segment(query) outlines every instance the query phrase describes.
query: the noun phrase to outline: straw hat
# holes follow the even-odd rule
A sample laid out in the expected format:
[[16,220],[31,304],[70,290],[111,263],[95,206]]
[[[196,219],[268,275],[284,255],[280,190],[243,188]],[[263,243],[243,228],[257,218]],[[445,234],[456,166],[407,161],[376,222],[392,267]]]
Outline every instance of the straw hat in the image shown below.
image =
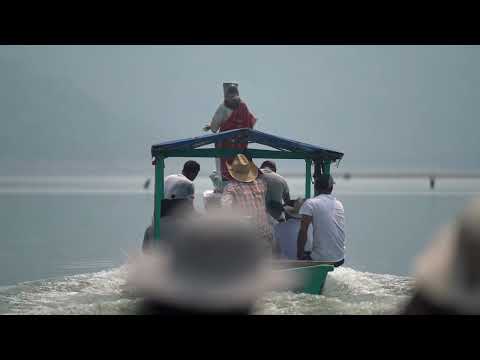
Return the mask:
[[155,301],[190,308],[217,310],[250,306],[267,291],[284,290],[297,286],[299,280],[298,276],[272,270],[270,261],[249,223],[234,216],[218,213],[191,220],[188,226],[180,228],[175,239],[157,250],[157,254],[145,254],[129,264],[127,285],[139,295]]
[[294,206],[290,206],[288,205],[284,206],[284,210],[286,214],[293,218],[300,219],[302,218],[302,215],[299,214],[300,209],[305,201],[305,199],[304,198],[300,198],[296,200],[295,199]]
[[454,307],[465,313],[480,313],[480,199],[476,199],[468,206],[455,222],[444,227],[427,249],[425,253],[416,260],[416,280],[418,288],[427,296],[440,305]]
[[230,164],[228,161],[226,163],[229,174],[236,180],[242,182],[253,182],[257,178],[258,174],[258,169],[254,163],[248,160],[246,156],[242,154],[237,154]]

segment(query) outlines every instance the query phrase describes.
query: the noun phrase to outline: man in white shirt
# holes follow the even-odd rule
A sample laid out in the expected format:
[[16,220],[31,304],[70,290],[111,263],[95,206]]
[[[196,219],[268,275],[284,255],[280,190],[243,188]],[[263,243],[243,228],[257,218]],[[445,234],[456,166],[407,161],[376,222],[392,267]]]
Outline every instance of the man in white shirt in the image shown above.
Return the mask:
[[[284,209],[287,221],[281,222],[275,225],[274,230],[274,235],[275,241],[280,250],[280,257],[292,260],[297,260],[297,238],[301,223],[302,216],[298,213],[305,200],[306,199],[296,199],[293,206],[286,205]],[[311,224],[308,228],[307,237],[307,241],[304,250],[304,254],[310,254],[312,248],[313,236],[313,230]]]
[[[321,174],[315,180],[315,191],[320,194],[313,198],[306,200],[299,212],[302,216],[302,220],[300,230],[298,234],[297,253],[297,259],[302,260],[309,260],[329,262],[336,266],[342,265],[344,261],[345,245],[345,222],[344,209],[342,203],[335,198],[332,194],[334,181],[330,175]],[[304,247],[307,241],[307,229],[311,223],[313,226],[313,244],[310,256],[305,256]]]
[[181,174],[170,175],[165,178],[164,189],[165,194],[164,197],[166,199],[194,199],[194,192],[195,192],[193,180],[196,178],[200,170],[200,165],[195,161],[189,160],[184,164],[183,169]]
[[[200,165],[195,161],[190,160],[185,163],[181,174],[170,175],[165,178],[164,187],[164,198],[161,205],[161,214],[163,225],[162,236],[167,238],[174,234],[177,218],[184,216],[191,216],[194,210],[193,203],[195,190],[193,181],[197,176],[200,170]],[[153,225],[154,219],[152,216],[152,223],[147,228],[144,234],[144,238],[142,247],[144,251],[148,251],[151,247],[153,243]]]

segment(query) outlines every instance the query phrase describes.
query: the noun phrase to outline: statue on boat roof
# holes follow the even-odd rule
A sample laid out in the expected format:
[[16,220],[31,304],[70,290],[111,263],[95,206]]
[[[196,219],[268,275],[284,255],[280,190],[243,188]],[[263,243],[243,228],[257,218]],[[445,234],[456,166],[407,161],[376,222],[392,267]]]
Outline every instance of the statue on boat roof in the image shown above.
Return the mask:
[[[224,101],[218,107],[210,123],[203,128],[204,131],[211,131],[214,133],[243,128],[248,128],[253,129],[257,121],[256,117],[250,112],[245,102],[241,99],[239,94],[238,83],[234,82],[223,82]],[[231,180],[231,177],[227,169],[226,162],[231,160],[231,158],[216,158],[216,171],[210,176],[217,192],[221,192],[223,188],[223,181]],[[241,143],[237,143],[232,138],[215,144],[215,148],[227,148],[246,149],[249,144]]]

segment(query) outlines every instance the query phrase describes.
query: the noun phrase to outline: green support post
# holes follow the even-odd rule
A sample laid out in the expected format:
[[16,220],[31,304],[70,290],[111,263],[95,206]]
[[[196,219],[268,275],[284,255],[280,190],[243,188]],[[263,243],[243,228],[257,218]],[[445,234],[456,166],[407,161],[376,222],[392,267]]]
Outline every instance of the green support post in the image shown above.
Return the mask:
[[323,174],[329,175],[330,173],[330,168],[331,162],[330,160],[326,160],[322,162],[322,169]]
[[[314,163],[314,176],[313,174],[314,179],[324,172],[323,171],[322,168],[323,170],[322,162],[318,160],[315,160]],[[315,187],[314,185],[314,195],[315,197],[319,195],[319,193]]]
[[310,159],[305,159],[306,165],[305,187],[305,198],[307,198],[307,199],[311,197],[311,170],[312,160]]
[[154,241],[158,244],[160,237],[160,230],[161,208],[161,204],[164,197],[164,157],[159,157],[155,159],[155,183],[154,206]]

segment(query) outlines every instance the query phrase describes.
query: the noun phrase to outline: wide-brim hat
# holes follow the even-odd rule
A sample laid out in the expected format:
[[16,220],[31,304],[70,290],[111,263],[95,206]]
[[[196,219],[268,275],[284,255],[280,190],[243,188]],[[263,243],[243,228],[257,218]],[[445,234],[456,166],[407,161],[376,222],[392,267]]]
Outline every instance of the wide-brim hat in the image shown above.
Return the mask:
[[303,215],[299,214],[300,209],[305,201],[305,199],[301,198],[300,198],[296,200],[295,199],[294,206],[286,205],[284,206],[284,210],[286,214],[293,218],[300,219],[303,217],[301,216]]
[[440,305],[456,308],[463,312],[480,314],[480,198],[471,203],[455,221],[444,226],[439,232],[423,254],[417,258],[415,277],[417,287],[434,302]]
[[222,310],[253,306],[257,300],[270,291],[279,291],[296,288],[301,280],[300,276],[280,271],[273,271],[271,263],[250,225],[232,217],[227,219],[225,214],[216,214],[205,220],[193,220],[186,230],[182,229],[177,237],[168,242],[170,246],[159,246],[155,252],[142,254],[129,263],[127,284],[136,294],[155,301],[190,308],[214,310]]
[[226,162],[227,169],[230,175],[236,180],[242,182],[253,182],[258,176],[258,170],[257,166],[244,155],[242,154],[237,154],[231,162],[227,161]]

